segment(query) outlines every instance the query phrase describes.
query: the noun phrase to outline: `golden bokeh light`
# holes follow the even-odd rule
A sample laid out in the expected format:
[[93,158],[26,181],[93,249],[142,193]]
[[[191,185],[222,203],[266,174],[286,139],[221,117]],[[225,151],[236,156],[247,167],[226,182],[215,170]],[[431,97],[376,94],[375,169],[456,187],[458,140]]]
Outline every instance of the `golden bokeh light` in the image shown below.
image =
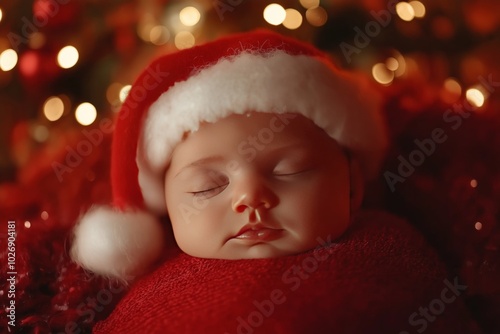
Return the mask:
[[444,88],[449,92],[455,95],[461,95],[462,91],[462,88],[456,79],[452,78],[449,78],[444,81]]
[[385,63],[387,68],[388,69],[392,71],[396,71],[399,67],[399,63],[397,59],[393,57],[388,57],[390,58],[387,58]]
[[64,103],[62,99],[61,98],[56,96],[53,96],[48,98],[45,102],[43,106],[43,112],[46,118],[50,121],[56,121],[61,118],[64,112]]
[[414,19],[415,17],[415,12],[412,6],[407,2],[398,2],[396,6],[396,11],[398,15],[402,20],[406,21],[410,21]]
[[149,41],[154,44],[157,45],[163,45],[167,43],[170,37],[170,33],[166,26],[161,25],[157,25],[153,27],[152,27],[149,34]]
[[475,88],[471,88],[466,91],[466,98],[469,103],[475,107],[479,107],[478,108],[483,106],[485,101],[485,97],[483,93],[479,89]]
[[190,27],[195,25],[200,21],[201,15],[201,14],[198,9],[192,6],[189,6],[182,9],[179,14],[179,18],[182,24]]
[[77,107],[75,111],[75,117],[78,123],[82,125],[87,126],[93,123],[97,117],[97,111],[95,107],[90,103],[86,102],[84,102]]
[[7,49],[0,53],[0,68],[1,70],[6,72],[12,70],[17,64],[18,60],[18,56],[16,52],[12,49]]
[[278,26],[279,25],[283,23],[286,17],[286,12],[284,8],[280,5],[274,3],[269,5],[264,9],[263,16],[266,22],[272,25]]
[[78,61],[79,57],[79,53],[78,50],[73,46],[69,45],[64,47],[59,51],[57,58],[57,61],[60,67],[66,69],[68,69],[74,66],[75,66]]
[[300,12],[292,8],[288,8],[290,9],[286,9],[286,16],[284,21],[283,22],[283,26],[284,26],[289,29],[292,30],[296,29],[300,27],[303,21],[302,14],[301,16]]
[[195,38],[193,34],[187,31],[182,31],[178,33],[177,33],[175,37],[174,43],[177,48],[180,49],[186,49],[194,46],[195,44]]
[[125,85],[119,90],[119,94],[118,94],[120,102],[123,103],[126,99],[130,91],[132,86],[130,85]]
[[306,18],[309,23],[314,26],[318,27],[322,26],[326,23],[328,19],[328,15],[326,11],[323,7],[312,7],[314,8],[309,8],[306,12]]
[[426,13],[426,9],[423,3],[419,1],[410,1],[409,3],[411,7],[412,7],[414,12],[414,16],[418,18],[422,18],[424,17]]
[[388,85],[391,84],[394,79],[394,72],[390,71],[386,66],[384,63],[376,63],[372,68],[372,74],[374,79],[379,83],[384,85]]
[[320,5],[320,0],[299,0],[300,4],[306,9],[317,7]]

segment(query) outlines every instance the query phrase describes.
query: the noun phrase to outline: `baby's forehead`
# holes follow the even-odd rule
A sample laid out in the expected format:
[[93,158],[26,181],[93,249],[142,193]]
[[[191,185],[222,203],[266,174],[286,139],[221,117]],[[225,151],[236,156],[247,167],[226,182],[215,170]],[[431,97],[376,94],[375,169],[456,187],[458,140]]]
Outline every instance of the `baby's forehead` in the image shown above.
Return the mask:
[[202,122],[197,130],[190,133],[184,133],[183,139],[178,145],[174,151],[178,151],[181,147],[183,152],[189,151],[195,154],[203,154],[217,151],[217,148],[223,148],[229,151],[237,151],[243,154],[250,152],[261,153],[282,150],[284,154],[287,147],[299,149],[305,149],[326,154],[340,151],[337,141],[332,138],[321,128],[317,126],[309,119],[299,114],[295,113],[248,112],[244,114],[233,114],[227,117],[219,119],[213,122]]

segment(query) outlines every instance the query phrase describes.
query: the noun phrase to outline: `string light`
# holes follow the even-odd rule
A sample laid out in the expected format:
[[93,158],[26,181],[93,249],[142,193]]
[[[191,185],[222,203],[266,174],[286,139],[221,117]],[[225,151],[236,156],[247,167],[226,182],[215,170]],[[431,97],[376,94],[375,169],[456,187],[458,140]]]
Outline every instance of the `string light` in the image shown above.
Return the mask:
[[174,43],[177,48],[180,49],[186,49],[191,47],[195,45],[195,38],[193,34],[187,31],[182,31],[178,33],[177,33],[175,37]]
[[264,9],[263,16],[266,22],[272,25],[278,26],[278,25],[282,24],[286,17],[286,12],[284,8],[280,5],[275,3],[269,5]]
[[396,11],[398,15],[402,20],[406,21],[410,21],[414,19],[415,17],[415,12],[412,6],[407,2],[398,2],[396,6]]
[[414,12],[414,16],[418,18],[422,18],[424,17],[426,13],[426,9],[423,3],[419,1],[410,1],[409,3],[411,7],[412,7]]
[[77,107],[75,111],[75,117],[78,123],[82,125],[87,126],[93,123],[95,120],[97,116],[97,111],[95,107],[90,103],[86,102],[84,102]]
[[314,26],[318,27],[322,26],[327,22],[328,16],[327,12],[326,11],[323,7],[317,7],[309,8],[306,12],[306,18],[309,23]]
[[195,25],[200,21],[201,15],[197,8],[190,6],[189,6],[182,9],[179,14],[179,18],[182,24],[186,26],[190,27]]
[[50,121],[56,121],[61,118],[64,112],[64,104],[61,98],[60,98],[56,96],[52,96],[47,99],[44,104],[43,108],[43,112],[46,118]]
[[16,52],[12,49],[8,49],[3,51],[0,55],[0,68],[1,70],[6,72],[12,70],[16,65],[18,61],[18,56]]
[[76,65],[77,61],[78,63],[79,55],[78,50],[73,46],[69,45],[62,48],[59,52],[57,57],[57,61],[60,67],[66,69],[68,69]]
[[288,8],[290,9],[286,9],[286,15],[285,19],[282,24],[287,28],[291,30],[292,30],[296,29],[300,27],[303,21],[302,14],[301,16],[300,12],[292,8]]

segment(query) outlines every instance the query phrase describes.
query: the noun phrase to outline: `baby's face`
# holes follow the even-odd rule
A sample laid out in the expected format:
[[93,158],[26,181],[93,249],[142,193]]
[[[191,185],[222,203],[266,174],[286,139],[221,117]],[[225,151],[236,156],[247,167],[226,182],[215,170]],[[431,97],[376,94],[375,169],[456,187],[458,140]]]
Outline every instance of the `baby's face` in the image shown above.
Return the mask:
[[165,180],[166,202],[176,242],[185,253],[196,257],[228,259],[275,257],[299,253],[314,248],[320,244],[318,238],[334,240],[345,231],[349,223],[350,201],[349,163],[344,153],[336,142],[308,119],[298,114],[249,113],[248,115],[232,115],[215,123],[202,124],[199,130],[188,135],[174,150]]

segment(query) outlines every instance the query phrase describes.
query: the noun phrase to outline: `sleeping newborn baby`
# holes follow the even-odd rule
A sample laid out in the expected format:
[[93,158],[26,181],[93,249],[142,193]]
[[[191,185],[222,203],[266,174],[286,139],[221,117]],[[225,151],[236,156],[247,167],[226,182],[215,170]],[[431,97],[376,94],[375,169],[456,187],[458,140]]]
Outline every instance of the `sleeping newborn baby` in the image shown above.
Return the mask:
[[177,246],[184,252],[194,257],[226,259],[268,258],[301,253],[316,247],[319,240],[336,240],[349,227],[352,213],[361,205],[364,182],[376,174],[386,146],[386,133],[375,96],[359,78],[336,69],[325,55],[311,46],[272,33],[260,31],[224,38],[208,44],[166,55],[153,62],[135,82],[118,116],[113,140],[111,177],[113,193],[113,207],[96,207],[83,217],[76,228],[71,253],[75,261],[96,273],[123,279],[145,272],[163,252],[171,229]]

